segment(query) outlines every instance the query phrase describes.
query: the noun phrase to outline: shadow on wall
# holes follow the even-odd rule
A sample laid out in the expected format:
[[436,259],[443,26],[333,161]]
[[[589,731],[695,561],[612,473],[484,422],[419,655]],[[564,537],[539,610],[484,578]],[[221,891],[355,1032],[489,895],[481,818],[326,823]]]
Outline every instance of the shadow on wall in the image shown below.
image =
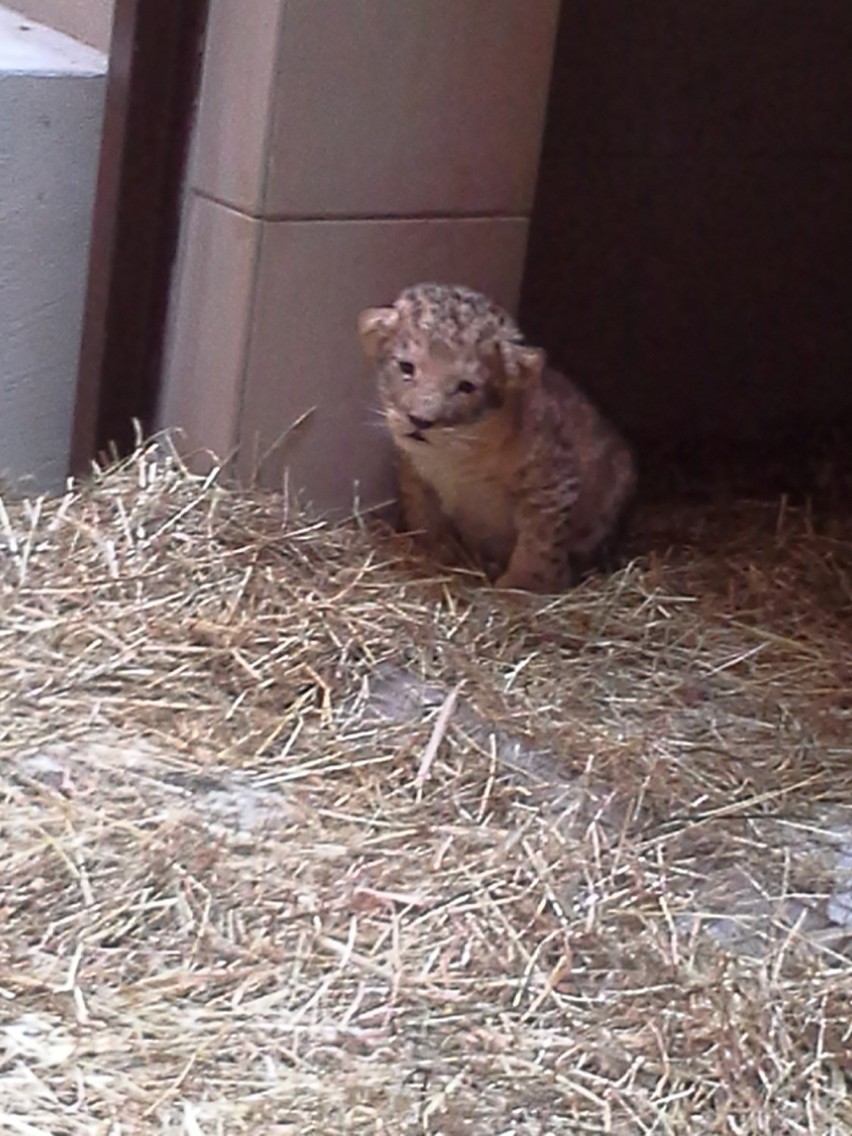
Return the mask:
[[563,9],[522,306],[522,322],[531,339],[546,343],[558,363],[577,374],[641,444],[692,451],[696,442],[721,437],[734,444],[775,435],[801,443],[803,428],[821,429],[852,418],[852,322],[848,318],[848,298],[852,293],[852,227],[847,223],[852,190],[852,140],[845,126],[852,101],[852,4],[741,0],[686,4],[663,0],[572,0]]

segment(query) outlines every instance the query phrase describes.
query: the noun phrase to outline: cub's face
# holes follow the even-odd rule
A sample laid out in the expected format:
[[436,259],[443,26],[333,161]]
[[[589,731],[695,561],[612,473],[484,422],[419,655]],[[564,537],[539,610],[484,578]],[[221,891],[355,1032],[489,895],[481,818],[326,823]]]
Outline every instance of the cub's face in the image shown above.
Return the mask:
[[511,393],[538,379],[543,363],[542,353],[497,337],[458,336],[456,342],[411,325],[394,307],[367,309],[359,317],[359,334],[366,354],[375,361],[379,394],[390,430],[398,443],[405,445],[433,440],[445,432],[471,427],[502,407]]

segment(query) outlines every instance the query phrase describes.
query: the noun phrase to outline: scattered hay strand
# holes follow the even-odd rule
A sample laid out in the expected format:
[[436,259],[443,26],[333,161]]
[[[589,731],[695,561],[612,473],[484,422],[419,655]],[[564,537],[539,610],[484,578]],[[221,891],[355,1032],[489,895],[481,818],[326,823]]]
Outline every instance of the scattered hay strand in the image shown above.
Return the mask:
[[772,502],[656,507],[639,520],[636,562],[555,599],[500,595],[467,576],[435,575],[378,524],[329,525],[259,493],[239,493],[189,473],[166,443],[152,443],[59,500],[0,503],[0,1132],[25,1133],[221,1133],[852,1133],[852,652],[852,519]]
[[415,786],[421,789],[429,776],[431,768],[446,734],[448,725],[454,710],[462,684],[459,683],[448,693],[437,714],[433,728],[415,779]]

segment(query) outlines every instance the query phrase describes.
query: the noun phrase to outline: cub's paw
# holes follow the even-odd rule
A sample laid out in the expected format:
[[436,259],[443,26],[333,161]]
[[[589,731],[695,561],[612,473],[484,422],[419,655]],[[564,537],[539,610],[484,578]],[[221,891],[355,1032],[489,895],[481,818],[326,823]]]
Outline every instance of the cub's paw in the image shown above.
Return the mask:
[[523,572],[508,569],[495,580],[494,587],[501,590],[519,590],[536,593],[547,593],[555,590],[551,580],[541,574],[527,571]]

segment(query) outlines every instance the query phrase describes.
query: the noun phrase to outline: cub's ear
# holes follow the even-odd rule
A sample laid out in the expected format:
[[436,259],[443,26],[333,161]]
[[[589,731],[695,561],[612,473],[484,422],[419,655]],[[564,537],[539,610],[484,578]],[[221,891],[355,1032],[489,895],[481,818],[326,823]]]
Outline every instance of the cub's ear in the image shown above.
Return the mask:
[[518,345],[507,348],[507,372],[516,385],[524,387],[529,387],[538,383],[546,365],[546,354],[543,349]]
[[369,358],[377,358],[383,346],[393,335],[399,324],[399,313],[392,307],[364,309],[358,317],[358,332],[364,351]]
[[494,341],[485,349],[506,390],[518,390],[530,388],[539,382],[542,373],[546,364],[546,354],[542,349],[511,343]]

